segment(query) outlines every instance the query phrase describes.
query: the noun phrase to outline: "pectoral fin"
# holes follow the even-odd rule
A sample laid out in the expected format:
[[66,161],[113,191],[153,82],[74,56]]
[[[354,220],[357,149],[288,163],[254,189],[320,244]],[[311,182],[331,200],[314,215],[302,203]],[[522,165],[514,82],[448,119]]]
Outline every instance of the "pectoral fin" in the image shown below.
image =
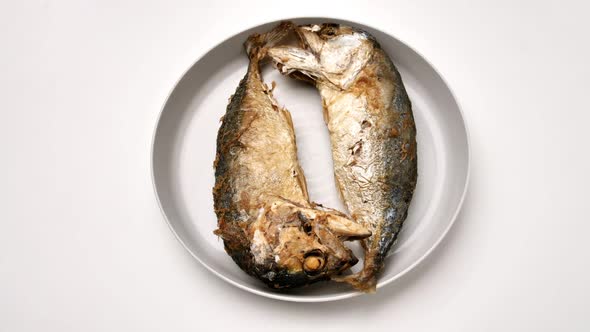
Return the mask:
[[329,214],[328,213],[327,218],[326,227],[334,234],[343,240],[353,240],[362,239],[368,237],[372,234],[370,230],[358,223],[346,218],[337,215]]

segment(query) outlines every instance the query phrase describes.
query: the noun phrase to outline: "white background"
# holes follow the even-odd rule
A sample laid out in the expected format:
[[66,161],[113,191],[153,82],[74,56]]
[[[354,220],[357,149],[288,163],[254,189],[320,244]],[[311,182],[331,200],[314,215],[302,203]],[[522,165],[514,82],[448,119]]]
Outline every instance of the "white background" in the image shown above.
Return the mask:
[[[590,211],[588,207],[590,122],[588,99],[590,84],[590,11],[583,1],[383,1],[377,2],[279,1],[60,1],[2,1],[0,16],[0,331],[206,331],[217,326],[240,331],[318,330],[441,331],[584,331],[590,330]],[[297,304],[271,300],[247,293],[219,280],[195,261],[173,237],[158,209],[150,179],[150,141],[159,111],[174,82],[197,58],[226,37],[263,22],[295,16],[330,16],[362,22],[395,35],[426,56],[447,80],[463,107],[472,142],[472,178],[466,201],[457,223],[435,253],[416,269],[377,294],[333,303]]]

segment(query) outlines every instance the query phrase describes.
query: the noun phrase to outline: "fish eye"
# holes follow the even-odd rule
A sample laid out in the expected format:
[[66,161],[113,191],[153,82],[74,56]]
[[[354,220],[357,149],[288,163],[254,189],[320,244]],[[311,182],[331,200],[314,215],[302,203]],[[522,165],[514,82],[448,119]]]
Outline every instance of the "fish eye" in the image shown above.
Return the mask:
[[303,267],[306,274],[311,275],[315,275],[319,274],[324,266],[325,262],[325,258],[318,256],[308,256],[304,261]]
[[316,275],[321,272],[325,265],[325,259],[323,254],[319,249],[314,249],[305,254],[304,257],[303,268],[306,274],[311,275]]

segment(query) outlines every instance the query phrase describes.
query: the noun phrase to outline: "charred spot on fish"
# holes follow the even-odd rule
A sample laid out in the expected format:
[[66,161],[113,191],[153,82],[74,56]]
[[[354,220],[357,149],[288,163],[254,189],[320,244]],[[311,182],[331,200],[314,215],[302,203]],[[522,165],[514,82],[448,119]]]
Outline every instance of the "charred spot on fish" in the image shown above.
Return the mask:
[[[273,271],[266,274],[260,275],[261,279],[266,282],[269,287],[277,289],[299,287],[307,284],[311,281],[310,277],[306,273],[298,272],[292,272],[285,270],[281,270],[277,271]],[[272,279],[268,278],[270,277],[269,273],[272,273]],[[314,281],[318,279],[316,278]]]
[[321,30],[320,28],[319,34],[320,36],[328,38],[328,39],[334,37],[337,33],[339,26],[339,24],[331,23],[325,23],[327,24],[323,24]]
[[371,122],[367,120],[363,120],[361,123],[361,129],[366,129],[371,127],[372,126]]
[[392,138],[398,137],[399,135],[399,131],[396,127],[392,127],[389,132],[389,136]]
[[240,197],[238,201],[238,207],[241,209],[245,210],[249,208],[250,204],[250,196],[248,192],[247,191],[243,191],[240,193]]
[[362,75],[364,76],[359,77],[356,81],[357,88],[364,90],[375,87],[375,83],[371,78],[366,76],[367,75]]

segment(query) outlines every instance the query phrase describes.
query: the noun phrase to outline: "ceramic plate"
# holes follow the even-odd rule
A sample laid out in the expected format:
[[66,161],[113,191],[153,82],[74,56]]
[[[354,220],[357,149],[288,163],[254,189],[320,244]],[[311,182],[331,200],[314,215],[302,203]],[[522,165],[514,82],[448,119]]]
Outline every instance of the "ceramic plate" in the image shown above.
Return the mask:
[[[273,290],[243,272],[224,251],[222,241],[213,234],[217,222],[213,207],[212,188],[214,184],[213,162],[215,157],[216,137],[220,118],[225,112],[228,100],[245,74],[248,62],[242,44],[250,33],[267,31],[278,22],[269,22],[239,33],[221,42],[200,58],[179,80],[164,105],[154,133],[152,156],[152,172],[155,191],[166,221],[183,246],[202,264],[214,274],[235,286],[260,295],[283,300],[306,302],[328,301],[351,297],[360,294],[346,285],[332,282],[321,282],[305,288],[286,291]],[[469,150],[467,129],[457,102],[447,84],[427,60],[411,48],[391,35],[359,23],[327,18],[304,18],[292,20],[299,24],[330,22],[341,23],[361,28],[374,36],[393,60],[401,74],[412,103],[417,129],[419,170],[418,183],[405,225],[398,241],[387,259],[385,268],[379,279],[378,289],[392,282],[420,263],[439,243],[451,227],[462,203],[468,180],[469,168]],[[321,103],[318,92],[310,85],[282,76],[268,64],[262,73],[266,82],[276,81],[275,98],[291,112],[297,139],[299,159],[307,179],[310,198],[326,206],[345,211],[335,188],[328,132],[323,120]],[[363,257],[357,245],[352,244],[358,258]],[[352,271],[360,269],[361,261]]]

